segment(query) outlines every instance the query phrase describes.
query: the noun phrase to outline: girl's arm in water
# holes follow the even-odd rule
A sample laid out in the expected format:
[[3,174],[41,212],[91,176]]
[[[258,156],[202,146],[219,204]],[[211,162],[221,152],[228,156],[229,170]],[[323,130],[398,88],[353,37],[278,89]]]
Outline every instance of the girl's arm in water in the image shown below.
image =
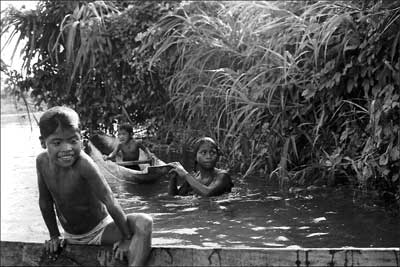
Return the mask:
[[222,173],[218,173],[216,178],[215,179],[211,184],[207,186],[201,183],[191,175],[189,173],[184,176],[185,180],[188,182],[195,192],[203,196],[217,196],[229,191],[231,187],[231,183],[229,175],[225,172],[220,172]]
[[[214,181],[210,185],[206,186],[200,182],[184,169],[182,165],[178,164],[174,164],[175,168],[170,171],[176,173],[187,181],[195,192],[203,196],[215,196],[220,195],[231,190],[231,179],[228,173],[224,171],[219,171]],[[171,188],[171,182],[169,192],[177,194],[175,191],[177,191],[176,186]]]
[[169,179],[168,193],[169,195],[174,196],[179,194],[179,192],[177,184],[177,174],[175,173],[169,173],[170,181]]

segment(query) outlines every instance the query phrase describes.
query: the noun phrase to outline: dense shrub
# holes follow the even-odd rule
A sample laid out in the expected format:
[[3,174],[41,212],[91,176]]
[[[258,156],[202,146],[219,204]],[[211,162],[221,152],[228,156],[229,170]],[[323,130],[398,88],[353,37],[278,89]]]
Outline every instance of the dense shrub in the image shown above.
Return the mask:
[[242,165],[247,175],[259,170],[269,178],[277,174],[282,183],[289,180],[300,184],[321,183],[335,184],[341,181],[353,182],[365,188],[370,184],[380,183],[385,189],[399,192],[399,63],[399,3],[394,3],[383,6],[381,2],[370,4],[364,1],[295,3],[245,2],[224,2],[190,3],[173,14],[165,17],[156,25],[160,39],[154,60],[161,60],[174,74],[168,79],[171,104],[175,109],[174,125],[184,126],[187,132],[210,135],[218,139],[225,149],[228,161],[233,167]]
[[12,26],[21,39],[28,38],[28,43],[24,48],[26,77],[17,83],[24,93],[30,90],[38,105],[44,102],[49,105],[66,104],[74,106],[81,114],[86,125],[93,127],[100,122],[106,123],[115,117],[138,122],[150,119],[155,130],[162,139],[181,145],[186,145],[199,135],[209,135],[217,139],[223,148],[225,163],[247,175],[258,173],[270,179],[276,177],[283,186],[288,181],[299,184],[335,184],[342,181],[351,182],[364,188],[380,188],[388,197],[400,199],[399,177],[400,161],[399,134],[400,40],[400,4],[395,1],[307,1],[303,2],[231,1],[156,2],[152,1],[42,1],[39,10],[26,12],[11,10],[2,19],[2,34]]
[[145,49],[140,48],[140,35],[145,32],[162,16],[171,10],[179,2],[167,1],[123,1],[40,1],[37,10],[20,11],[12,8],[5,11],[2,17],[2,34],[8,31],[20,41],[29,39],[23,50],[25,77],[18,85],[22,93],[30,91],[39,107],[43,102],[50,106],[65,104],[72,106],[80,113],[85,125],[92,129],[99,123],[108,123],[114,116],[133,122],[141,122],[161,112],[159,108],[164,103],[167,96],[156,71],[151,72],[147,69],[149,54],[153,47]]

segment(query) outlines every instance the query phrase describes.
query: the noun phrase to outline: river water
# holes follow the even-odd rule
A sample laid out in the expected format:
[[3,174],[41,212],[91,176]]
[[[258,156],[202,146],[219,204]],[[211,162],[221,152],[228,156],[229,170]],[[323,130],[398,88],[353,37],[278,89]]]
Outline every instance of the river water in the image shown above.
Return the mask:
[[[135,212],[143,212],[151,214],[154,220],[153,245],[175,245],[211,247],[306,247],[400,247],[400,218],[392,216],[375,204],[361,205],[362,201],[355,201],[352,191],[345,187],[333,189],[321,189],[296,195],[283,193],[273,187],[267,185],[264,179],[256,178],[248,178],[244,181],[234,176],[235,187],[231,193],[218,197],[206,198],[194,196],[182,197],[172,197],[167,195],[167,187],[168,181],[164,180],[151,185],[141,185],[122,183],[118,181],[108,181],[114,193],[126,213]],[[1,115],[1,241],[43,242],[48,236],[39,208],[35,164],[35,156],[42,151],[38,138],[39,134],[37,126],[31,128],[27,118],[19,115]]]

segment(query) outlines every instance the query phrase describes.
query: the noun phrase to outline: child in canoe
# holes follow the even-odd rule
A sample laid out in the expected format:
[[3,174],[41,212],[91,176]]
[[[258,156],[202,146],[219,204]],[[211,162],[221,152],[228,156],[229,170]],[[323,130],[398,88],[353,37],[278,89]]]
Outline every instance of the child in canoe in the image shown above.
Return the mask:
[[[49,232],[50,240],[45,242],[46,250],[51,253],[57,252],[64,240],[71,244],[87,244],[91,245],[114,244],[115,257],[121,260],[127,255],[129,266],[143,266],[151,250],[152,218],[144,213],[134,213],[126,215],[117,201],[103,175],[95,163],[82,149],[80,122],[78,115],[75,111],[67,107],[56,106],[43,113],[39,122],[41,146],[47,150],[37,156],[36,162],[39,193],[39,204],[42,215]],[[64,230],[63,241],[57,224],[56,215]]]
[[[120,150],[122,153],[122,161],[139,161],[139,149],[141,149],[145,152],[148,159],[151,159],[151,152],[144,146],[139,142],[132,137],[134,136],[133,127],[129,123],[125,123],[119,126],[118,135],[119,143],[115,148],[108,156],[104,156],[104,160],[111,160],[115,159],[116,155]],[[139,165],[131,165],[126,167],[136,170],[140,170]]]
[[[227,171],[219,169],[215,167],[220,155],[219,149],[215,141],[209,137],[204,137],[197,140],[194,145],[195,165],[195,174],[191,174],[185,170],[181,164],[177,163],[170,163],[174,168],[170,170],[170,178],[168,191],[170,195],[188,195],[193,191],[202,196],[216,196],[228,192],[230,192],[233,185],[231,178]],[[183,179],[184,183],[178,188],[177,183],[177,178],[179,177]],[[196,171],[198,167],[198,173]]]

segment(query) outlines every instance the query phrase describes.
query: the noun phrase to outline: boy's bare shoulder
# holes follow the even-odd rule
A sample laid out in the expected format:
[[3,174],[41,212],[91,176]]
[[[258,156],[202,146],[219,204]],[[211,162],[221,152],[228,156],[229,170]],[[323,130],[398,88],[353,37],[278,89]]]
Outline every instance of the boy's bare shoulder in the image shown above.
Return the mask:
[[48,155],[47,151],[44,151],[40,153],[36,158],[36,163],[38,164],[42,164],[46,162],[48,162]]
[[94,170],[97,169],[97,165],[93,159],[86,153],[83,151],[81,151],[81,152],[75,166],[77,168],[85,173],[93,173]]
[[79,156],[77,164],[78,163],[79,165],[86,166],[91,166],[95,164],[96,164],[93,160],[87,153],[82,150]]
[[132,144],[136,145],[140,143],[137,139],[133,138],[131,138],[129,142],[131,144]]

